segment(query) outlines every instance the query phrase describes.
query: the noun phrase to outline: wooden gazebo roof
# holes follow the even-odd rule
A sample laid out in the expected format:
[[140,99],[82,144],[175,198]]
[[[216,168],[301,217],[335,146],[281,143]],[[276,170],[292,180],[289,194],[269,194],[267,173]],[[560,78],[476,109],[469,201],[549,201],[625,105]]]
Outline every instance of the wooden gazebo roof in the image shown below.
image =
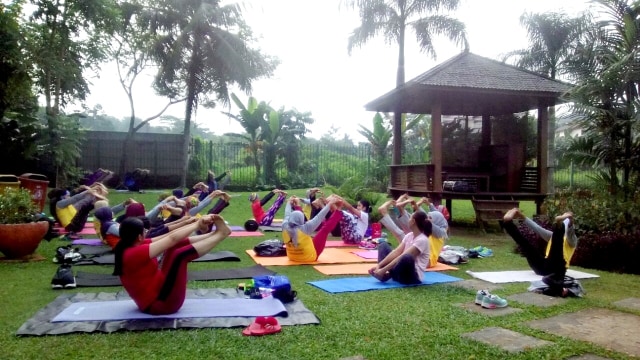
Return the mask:
[[570,89],[570,85],[497,61],[467,52],[463,52],[407,82],[401,87],[393,90],[366,104],[365,108],[372,111],[423,114],[430,114],[434,102],[438,101],[441,105],[441,115],[462,115],[479,116],[484,114],[497,115],[511,114],[536,109],[541,106],[547,107],[563,102],[559,98]]
[[[433,188],[436,192],[442,190],[442,115],[459,115],[482,116],[482,145],[491,145],[491,116],[511,114],[537,109],[538,113],[537,146],[537,163],[539,192],[545,195],[547,191],[548,169],[548,107],[564,102],[562,96],[571,89],[570,85],[523,69],[467,52],[463,52],[407,82],[403,85],[381,96],[365,105],[366,109],[372,111],[401,113],[432,114],[431,140],[432,160],[434,168]],[[393,165],[400,165],[402,141],[398,117],[394,121]]]

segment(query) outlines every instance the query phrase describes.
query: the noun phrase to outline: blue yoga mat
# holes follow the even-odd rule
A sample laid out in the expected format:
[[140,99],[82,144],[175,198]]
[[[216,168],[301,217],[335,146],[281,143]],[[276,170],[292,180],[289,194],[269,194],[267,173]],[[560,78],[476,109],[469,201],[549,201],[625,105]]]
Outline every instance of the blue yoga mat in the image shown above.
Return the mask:
[[361,291],[386,289],[404,287],[428,285],[451,282],[460,281],[463,279],[436,272],[425,272],[422,284],[410,285],[404,285],[392,280],[385,282],[381,282],[373,277],[372,276],[362,277],[351,277],[325,280],[308,282],[310,284],[330,293],[354,292]]
[[260,299],[246,299],[242,298],[214,299],[210,298],[202,299],[186,299],[181,309],[177,313],[166,315],[151,315],[141,312],[132,300],[108,301],[78,302],[71,304],[51,320],[51,322],[98,321],[128,320],[139,319],[157,319],[161,318],[170,319],[220,317],[228,317],[241,316],[245,317],[262,316],[287,316],[287,311],[281,301],[271,297]]

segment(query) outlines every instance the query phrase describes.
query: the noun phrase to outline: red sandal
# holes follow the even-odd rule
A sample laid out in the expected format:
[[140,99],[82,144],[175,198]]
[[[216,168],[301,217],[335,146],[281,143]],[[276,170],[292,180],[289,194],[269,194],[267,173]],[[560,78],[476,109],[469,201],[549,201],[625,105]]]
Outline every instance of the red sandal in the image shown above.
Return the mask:
[[243,335],[248,336],[259,336],[277,333],[281,331],[281,327],[278,323],[277,319],[273,317],[267,317],[259,316],[246,328],[242,331]]

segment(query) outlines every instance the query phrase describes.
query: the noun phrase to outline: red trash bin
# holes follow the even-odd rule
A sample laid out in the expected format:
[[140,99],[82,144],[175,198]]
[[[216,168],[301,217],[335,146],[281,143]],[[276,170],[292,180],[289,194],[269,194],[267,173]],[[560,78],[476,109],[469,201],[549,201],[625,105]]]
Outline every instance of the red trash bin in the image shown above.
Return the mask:
[[28,173],[25,173],[18,177],[20,180],[20,187],[27,189],[31,193],[32,201],[39,207],[39,211],[42,212],[46,201],[46,195],[48,188],[49,181],[45,175]]

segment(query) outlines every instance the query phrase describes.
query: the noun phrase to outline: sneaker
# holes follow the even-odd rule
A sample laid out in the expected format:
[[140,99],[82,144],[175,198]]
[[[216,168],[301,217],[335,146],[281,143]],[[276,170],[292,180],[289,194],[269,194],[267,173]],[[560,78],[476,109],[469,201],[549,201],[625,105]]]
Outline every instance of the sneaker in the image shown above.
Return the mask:
[[75,263],[84,257],[83,256],[83,255],[76,250],[78,249],[69,249],[71,250],[64,255],[64,261],[62,261],[66,264],[70,264]]
[[51,281],[51,285],[52,289],[76,288],[76,282],[73,273],[71,265],[64,264],[59,267]]
[[481,305],[484,298],[490,295],[491,295],[488,290],[484,289],[483,290],[479,290],[476,294],[475,303],[477,305]]
[[61,246],[56,249],[55,257],[54,255],[53,261],[54,263],[58,263],[62,264],[64,262],[65,256],[71,249],[71,247],[69,246]]
[[508,305],[507,300],[503,299],[496,295],[492,294],[489,295],[484,297],[480,305],[484,308],[490,309],[501,308],[505,307]]

